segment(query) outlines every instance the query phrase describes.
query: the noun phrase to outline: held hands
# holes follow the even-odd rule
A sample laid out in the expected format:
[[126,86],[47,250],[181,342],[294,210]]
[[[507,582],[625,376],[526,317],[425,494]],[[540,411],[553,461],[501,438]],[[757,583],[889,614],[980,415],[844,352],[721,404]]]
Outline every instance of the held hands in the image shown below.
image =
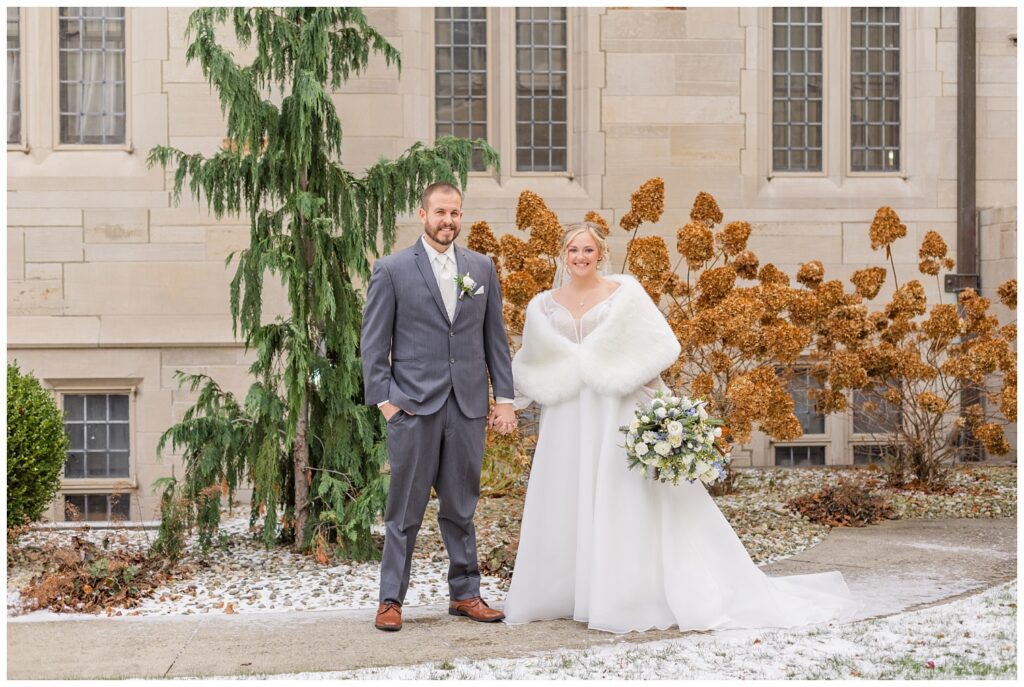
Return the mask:
[[517,423],[517,419],[511,403],[501,403],[492,406],[488,419],[488,426],[503,434],[508,434],[515,430]]

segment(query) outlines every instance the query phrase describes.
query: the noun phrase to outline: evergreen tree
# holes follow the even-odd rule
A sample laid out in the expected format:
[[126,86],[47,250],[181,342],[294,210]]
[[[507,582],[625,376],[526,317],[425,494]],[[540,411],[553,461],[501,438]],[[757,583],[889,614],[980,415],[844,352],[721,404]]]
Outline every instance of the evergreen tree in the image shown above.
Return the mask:
[[[207,545],[217,528],[220,496],[229,496],[245,477],[253,484],[252,521],[263,518],[265,542],[271,544],[277,528],[300,549],[315,543],[318,553],[334,537],[356,559],[376,556],[369,530],[386,499],[384,423],[378,411],[363,405],[359,337],[363,298],[353,283],[369,283],[370,256],[393,245],[397,215],[417,208],[422,187],[439,179],[464,187],[474,145],[481,146],[486,165],[497,167],[497,153],[483,142],[444,137],[432,148],[417,143],[394,161],[381,159],[360,177],[341,167],[342,129],[329,93],[366,67],[372,52],[400,68],[399,52],[368,24],[361,9],[339,7],[201,8],[188,20],[187,62],[197,61],[217,94],[227,121],[226,146],[210,158],[163,146],[152,149],[148,162],[175,169],[174,202],[186,185],[193,196],[208,203],[215,216],[247,213],[251,228],[250,248],[240,252],[229,294],[234,330],[257,355],[249,371],[256,379],[242,405],[205,376],[178,375],[201,392],[195,406],[160,439],[184,450],[186,474],[181,488]],[[287,291],[290,315],[261,325],[263,282],[266,272],[280,278]],[[240,46],[255,45],[256,58],[244,67],[215,38],[215,27],[230,23]]]

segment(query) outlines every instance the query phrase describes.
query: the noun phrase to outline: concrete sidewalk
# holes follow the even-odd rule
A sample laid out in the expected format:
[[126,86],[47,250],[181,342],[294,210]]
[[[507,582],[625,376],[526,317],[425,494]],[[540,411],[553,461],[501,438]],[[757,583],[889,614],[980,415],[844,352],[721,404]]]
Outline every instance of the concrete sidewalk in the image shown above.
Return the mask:
[[[8,679],[150,678],[334,671],[377,666],[402,665],[459,658],[516,657],[539,651],[622,642],[652,641],[681,636],[676,630],[616,635],[587,630],[582,624],[564,620],[516,626],[478,624],[447,615],[445,606],[406,608],[404,630],[386,634],[372,628],[372,610],[361,610],[198,616],[95,618],[77,620],[7,623]],[[1016,519],[989,520],[912,520],[888,522],[868,528],[835,528],[823,542],[798,556],[764,567],[772,576],[841,570],[854,594],[866,602],[861,618],[884,616],[944,602],[1016,579]]]

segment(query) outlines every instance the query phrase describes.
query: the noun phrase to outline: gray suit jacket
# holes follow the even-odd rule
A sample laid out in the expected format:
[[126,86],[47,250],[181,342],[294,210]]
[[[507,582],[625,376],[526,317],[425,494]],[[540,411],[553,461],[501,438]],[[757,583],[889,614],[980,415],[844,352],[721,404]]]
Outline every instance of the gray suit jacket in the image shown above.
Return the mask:
[[375,261],[363,313],[361,340],[365,404],[375,405],[386,400],[409,412],[420,415],[438,412],[453,388],[461,411],[469,418],[485,417],[489,408],[487,372],[496,397],[514,397],[510,355],[503,318],[500,288],[493,261],[486,256],[453,244],[458,275],[469,275],[485,292],[476,296],[464,295],[457,303],[454,316],[450,322],[427,255],[419,238],[411,247]]

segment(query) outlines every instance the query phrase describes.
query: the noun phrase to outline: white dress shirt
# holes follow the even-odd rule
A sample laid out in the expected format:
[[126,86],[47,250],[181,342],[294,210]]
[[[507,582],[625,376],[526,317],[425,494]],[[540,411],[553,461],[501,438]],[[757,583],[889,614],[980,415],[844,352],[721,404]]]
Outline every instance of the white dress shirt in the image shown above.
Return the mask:
[[[421,236],[421,242],[426,251],[434,276],[437,281],[439,289],[443,296],[448,288],[451,299],[451,303],[455,303],[457,299],[456,286],[454,279],[458,272],[457,262],[455,258],[455,252],[448,247],[444,252],[440,252],[427,242],[425,236]],[[442,281],[441,275],[443,255],[452,262],[449,268],[452,275],[451,280]],[[512,403],[513,399],[501,397],[496,397],[495,402],[499,404],[504,403]],[[451,305],[449,309],[449,319],[453,318],[455,305]],[[390,401],[385,401],[378,404],[379,408]]]

